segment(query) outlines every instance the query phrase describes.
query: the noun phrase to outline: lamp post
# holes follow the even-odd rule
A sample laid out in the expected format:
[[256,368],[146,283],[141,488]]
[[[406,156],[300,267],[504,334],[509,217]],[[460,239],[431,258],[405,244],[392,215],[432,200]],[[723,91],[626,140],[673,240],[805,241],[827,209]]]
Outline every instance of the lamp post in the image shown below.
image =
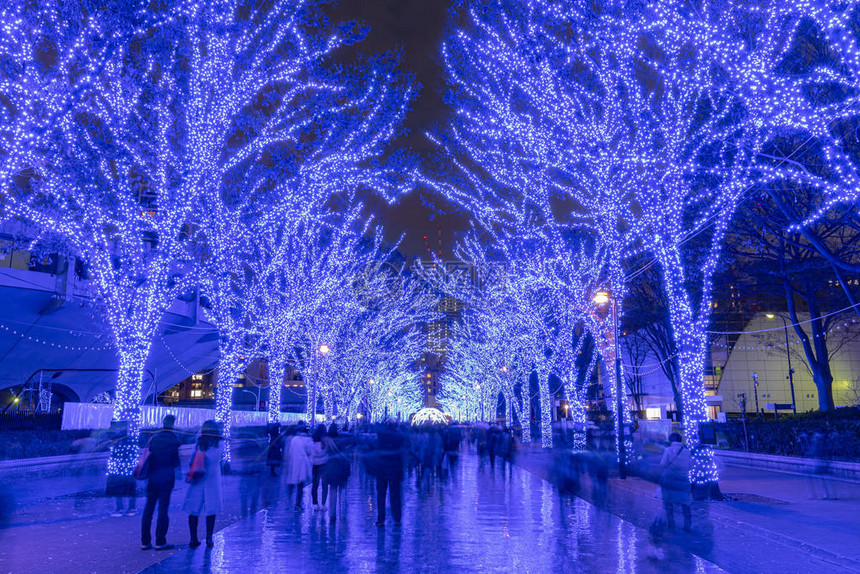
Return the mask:
[[242,388],[241,391],[244,392],[251,394],[255,397],[255,412],[259,411],[260,399],[260,395],[259,386],[256,393],[247,389]]
[[753,379],[754,387],[754,395],[756,415],[757,418],[760,418],[759,406],[757,390],[758,384],[758,372],[751,372],[751,378]]
[[315,427],[316,403],[317,399],[316,394],[317,387],[320,379],[319,374],[319,355],[325,355],[329,353],[331,349],[328,345],[321,343],[314,354],[314,384],[311,390],[310,420],[309,425],[312,431]]
[[626,470],[624,462],[626,457],[626,450],[623,431],[624,431],[623,415],[621,369],[617,307],[617,299],[608,291],[603,290],[597,292],[594,296],[593,300],[595,304],[602,305],[611,301],[612,305],[611,309],[613,324],[615,364],[616,425],[616,431],[618,439],[618,454],[619,476],[622,480],[626,478]]
[[782,321],[784,325],[784,331],[786,351],[788,366],[788,376],[790,387],[793,414],[797,415],[795,393],[793,381],[793,376],[794,370],[792,366],[789,346],[788,335],[786,318],[782,315],[777,313],[767,313],[766,316],[769,320],[775,317],[779,317]]

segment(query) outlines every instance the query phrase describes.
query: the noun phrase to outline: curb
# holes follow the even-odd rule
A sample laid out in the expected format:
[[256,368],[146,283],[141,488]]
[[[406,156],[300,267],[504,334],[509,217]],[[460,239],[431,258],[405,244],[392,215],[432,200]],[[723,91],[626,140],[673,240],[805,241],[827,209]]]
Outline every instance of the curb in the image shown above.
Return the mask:
[[[67,465],[73,465],[80,466],[88,464],[102,463],[106,463],[109,456],[109,452],[100,452],[98,453],[88,453],[42,457],[22,459],[12,459],[0,461],[0,475],[21,471],[29,472],[50,469],[55,469]],[[180,454],[187,454],[191,452],[193,445],[181,445],[179,449]]]
[[855,463],[843,461],[821,461],[805,458],[721,450],[714,450],[715,456],[722,464],[806,476],[819,476],[814,472],[820,462],[825,462],[828,470],[827,478],[856,482],[860,481],[860,463]]

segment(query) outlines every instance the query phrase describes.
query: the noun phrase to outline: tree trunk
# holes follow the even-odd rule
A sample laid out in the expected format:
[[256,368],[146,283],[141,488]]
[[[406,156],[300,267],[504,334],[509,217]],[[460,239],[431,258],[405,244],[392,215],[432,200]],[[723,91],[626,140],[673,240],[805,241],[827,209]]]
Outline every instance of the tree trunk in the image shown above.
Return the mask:
[[318,398],[316,393],[318,392],[317,386],[317,382],[314,377],[305,377],[306,399],[306,415],[309,427],[313,428],[315,424],[316,405]]
[[[708,420],[704,389],[704,370],[708,339],[705,330],[709,313],[709,300],[702,301],[698,318],[694,313],[694,308],[684,282],[685,273],[679,250],[676,246],[662,252],[661,262],[663,283],[669,305],[669,317],[676,348],[679,354],[678,367],[681,407],[684,423],[684,437],[686,445],[692,456],[691,481],[696,488],[707,485],[715,489],[718,481],[718,474],[713,449],[699,443],[699,424]],[[710,280],[709,274],[712,264],[702,271],[705,275],[705,293]]]
[[553,398],[550,392],[549,385],[549,369],[544,365],[538,364],[538,386],[540,395],[541,425],[541,444],[542,448],[552,448],[553,444],[552,423],[552,418],[551,414]]
[[217,379],[215,395],[215,419],[221,426],[224,441],[223,460],[227,462],[231,460],[230,440],[232,428],[232,412],[233,406],[234,384],[241,372],[242,366],[237,350],[229,341],[223,341],[219,347],[219,361],[217,371]]
[[324,414],[327,427],[331,425],[333,417],[332,400],[330,391],[325,391],[323,398]]
[[835,403],[833,398],[832,389],[833,378],[831,374],[815,367],[813,370],[813,379],[818,392],[819,409],[824,412],[835,410]]
[[286,376],[287,362],[282,356],[275,356],[271,357],[269,367],[269,390],[268,423],[276,423],[280,422],[280,415],[281,397],[284,381]]
[[718,473],[712,448],[699,444],[699,424],[708,420],[704,389],[704,365],[707,339],[706,334],[701,333],[693,341],[681,343],[681,349],[682,405],[685,444],[692,454],[691,482],[695,485],[715,484],[718,480]]
[[[520,422],[522,433],[522,444],[530,444],[531,440],[531,411],[529,394],[525,387],[521,387],[521,399],[519,403],[515,403],[514,407],[517,411],[517,416]],[[520,408],[516,408],[518,404]]]
[[587,438],[586,434],[587,430],[587,415],[585,405],[576,385],[576,381],[569,379],[567,392],[568,414],[573,427],[573,450],[584,450],[586,446]]
[[149,354],[149,345],[131,341],[118,350],[120,359],[113,416],[113,421],[125,425],[126,439],[115,442],[111,449],[108,465],[108,474],[126,477],[131,477],[138,458],[138,438],[140,433],[142,388],[146,362]]
[[794,291],[788,279],[784,279],[784,288],[788,305],[789,316],[796,334],[801,342],[818,394],[819,409],[824,412],[835,410],[835,405],[832,392],[832,385],[833,379],[830,367],[830,360],[826,338],[827,334],[820,313],[813,286],[807,282],[806,287],[806,299],[810,314],[810,327],[814,342],[811,341],[799,320],[794,299]]
[[116,391],[116,397],[113,415],[113,420],[119,422],[127,422],[130,435],[138,436],[140,428],[142,386],[145,370],[145,366],[148,355],[148,345],[146,349],[134,348],[127,350],[120,350],[120,361]]

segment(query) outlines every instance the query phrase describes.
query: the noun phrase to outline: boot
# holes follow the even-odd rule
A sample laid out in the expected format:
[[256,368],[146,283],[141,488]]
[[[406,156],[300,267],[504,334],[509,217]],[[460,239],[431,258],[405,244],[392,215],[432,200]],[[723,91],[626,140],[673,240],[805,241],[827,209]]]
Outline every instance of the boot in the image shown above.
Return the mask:
[[216,515],[207,515],[206,518],[206,545],[210,548],[214,546],[213,536],[215,524]]
[[188,521],[190,533],[190,542],[189,547],[194,548],[199,547],[201,543],[198,538],[197,532],[198,528],[198,516],[190,515],[189,514]]

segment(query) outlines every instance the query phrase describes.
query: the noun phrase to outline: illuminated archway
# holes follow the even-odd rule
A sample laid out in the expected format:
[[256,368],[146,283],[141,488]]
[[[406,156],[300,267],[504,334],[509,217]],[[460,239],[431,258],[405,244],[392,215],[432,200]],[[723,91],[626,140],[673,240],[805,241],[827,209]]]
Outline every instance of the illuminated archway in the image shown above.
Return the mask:
[[411,422],[411,424],[415,426],[424,425],[444,425],[448,423],[448,418],[442,412],[435,408],[422,408],[413,415]]

